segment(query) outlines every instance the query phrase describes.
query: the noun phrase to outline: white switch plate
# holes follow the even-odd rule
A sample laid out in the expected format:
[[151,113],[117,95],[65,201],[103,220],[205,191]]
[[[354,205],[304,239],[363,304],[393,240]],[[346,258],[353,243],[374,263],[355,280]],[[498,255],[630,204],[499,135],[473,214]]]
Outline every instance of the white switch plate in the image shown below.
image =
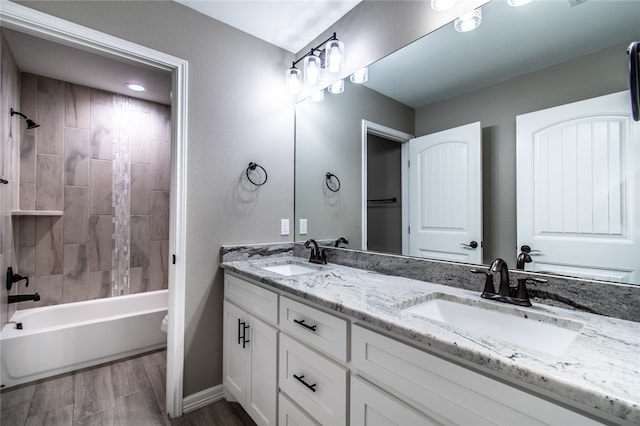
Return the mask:
[[307,233],[307,219],[300,219],[299,230],[300,235],[306,235]]
[[290,231],[289,230],[289,219],[281,219],[281,235],[289,235]]

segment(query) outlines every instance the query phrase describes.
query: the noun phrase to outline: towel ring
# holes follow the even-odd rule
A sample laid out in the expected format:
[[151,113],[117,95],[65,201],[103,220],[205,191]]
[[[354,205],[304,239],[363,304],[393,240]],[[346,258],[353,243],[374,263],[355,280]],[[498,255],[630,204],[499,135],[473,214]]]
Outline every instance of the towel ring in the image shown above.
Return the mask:
[[[333,192],[337,192],[339,191],[341,187],[341,183],[338,177],[334,174],[330,172],[326,172],[326,178],[325,183],[328,189]],[[337,188],[332,188],[329,183],[330,182],[333,177],[337,182]]]
[[[267,182],[268,176],[266,170],[261,166],[256,163],[252,162],[250,162],[246,170],[246,176],[249,181],[253,184],[257,186],[261,186],[265,184]],[[265,180],[260,183],[258,183],[252,180],[250,176],[250,171],[253,171],[257,169],[255,168],[260,168],[264,173],[264,179]]]

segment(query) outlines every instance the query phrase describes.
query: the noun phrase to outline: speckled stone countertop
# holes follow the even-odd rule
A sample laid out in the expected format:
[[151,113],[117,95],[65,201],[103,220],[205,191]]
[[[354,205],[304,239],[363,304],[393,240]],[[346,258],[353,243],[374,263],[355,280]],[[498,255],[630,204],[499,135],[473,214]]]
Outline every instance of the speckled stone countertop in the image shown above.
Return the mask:
[[[481,300],[477,292],[411,279],[386,275],[338,265],[313,265],[298,257],[284,257],[229,261],[222,263],[224,270],[235,272],[258,281],[275,289],[289,293],[412,341],[418,345],[476,365],[482,369],[560,397],[606,414],[602,417],[622,424],[640,424],[640,323],[628,321],[540,304],[525,308]],[[531,319],[580,330],[574,341],[559,355],[549,354],[531,347],[518,346],[481,334],[467,332],[462,329],[404,311],[402,309],[432,298],[451,299],[470,305],[491,304],[493,310],[513,313]],[[294,262],[316,270],[316,272],[288,277],[262,269],[264,266]]]

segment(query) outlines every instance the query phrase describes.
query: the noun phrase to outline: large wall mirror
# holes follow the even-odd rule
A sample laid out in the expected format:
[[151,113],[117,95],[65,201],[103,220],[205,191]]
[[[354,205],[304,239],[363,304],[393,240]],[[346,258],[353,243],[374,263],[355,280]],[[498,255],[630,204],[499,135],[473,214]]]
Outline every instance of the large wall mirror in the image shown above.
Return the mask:
[[[628,56],[625,50],[631,41],[640,39],[640,1],[591,0],[582,1],[556,0],[535,1],[520,8],[509,7],[505,1],[495,0],[482,7],[483,22],[475,31],[460,34],[449,24],[369,66],[369,81],[357,85],[346,80],[343,94],[325,93],[322,103],[306,99],[296,104],[295,203],[296,241],[312,238],[329,242],[345,236],[349,248],[487,264],[499,256],[513,268],[519,253],[518,222],[524,220],[517,208],[517,162],[529,161],[516,152],[516,117],[546,109],[628,90]],[[435,231],[429,238],[436,246],[416,252],[412,238],[418,233],[414,225],[417,216],[434,224]],[[439,170],[430,187],[416,190],[415,173],[434,173]],[[421,148],[413,148],[415,140],[440,147],[420,157]],[[629,223],[640,202],[627,200],[631,207],[620,217]],[[632,274],[619,281],[638,283]],[[610,254],[604,251],[594,257],[605,260]],[[444,149],[444,143],[453,141],[459,144]],[[418,168],[413,159],[421,161]]]

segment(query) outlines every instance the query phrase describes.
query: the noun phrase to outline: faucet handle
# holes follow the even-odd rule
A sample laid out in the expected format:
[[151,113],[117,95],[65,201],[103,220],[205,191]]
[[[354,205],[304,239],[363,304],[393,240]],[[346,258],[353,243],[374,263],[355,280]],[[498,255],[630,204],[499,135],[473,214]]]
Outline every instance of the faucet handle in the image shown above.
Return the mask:
[[545,283],[549,281],[541,278],[531,277],[521,278],[517,279],[517,286],[515,298],[525,306],[532,306],[529,297],[526,287],[527,281],[532,282]]
[[470,272],[476,274],[484,274],[485,276],[485,282],[482,294],[485,295],[494,295],[496,294],[494,285],[493,280],[493,276],[490,272],[478,269],[471,269]]

